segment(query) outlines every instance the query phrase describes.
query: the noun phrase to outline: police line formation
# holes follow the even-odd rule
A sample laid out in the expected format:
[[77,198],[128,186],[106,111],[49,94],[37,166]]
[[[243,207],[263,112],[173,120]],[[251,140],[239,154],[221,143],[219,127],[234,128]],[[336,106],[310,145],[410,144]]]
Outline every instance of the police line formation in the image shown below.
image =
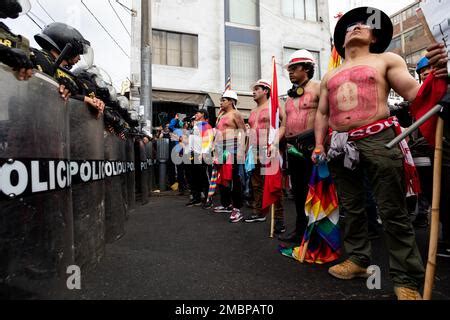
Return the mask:
[[[90,43],[75,29],[63,23],[52,23],[34,37],[41,49],[29,48],[26,38],[14,34],[1,22],[1,62],[7,65],[0,68],[0,85],[5,93],[0,108],[0,188],[2,213],[0,231],[0,247],[2,258],[0,279],[14,286],[21,278],[57,280],[59,275],[64,275],[66,266],[74,263],[88,269],[96,264],[104,254],[104,245],[121,237],[129,211],[135,204],[136,186],[145,203],[151,186],[148,167],[153,164],[148,143],[152,138],[150,133],[137,132],[137,115],[129,114],[127,97],[118,96],[104,71],[93,65]],[[385,52],[392,39],[393,27],[389,17],[379,10],[381,23],[375,27],[369,23],[373,8],[362,7],[351,10],[340,19],[335,29],[334,40],[337,52],[344,61],[342,66],[329,72],[320,82],[313,80],[316,62],[310,52],[302,49],[294,53],[285,67],[293,84],[284,107],[279,110],[280,133],[268,148],[262,146],[268,154],[281,150],[285,157],[296,206],[296,223],[294,232],[285,235],[283,200],[279,198],[272,201],[275,213],[275,228],[280,240],[298,245],[289,249],[293,258],[333,261],[340,255],[341,244],[330,238],[325,253],[320,245],[320,238],[311,238],[299,248],[311,222],[305,214],[311,175],[326,158],[329,163],[317,173],[329,187],[336,185],[340,209],[345,218],[342,244],[349,258],[329,268],[328,272],[338,279],[368,278],[371,252],[367,228],[379,216],[383,223],[390,260],[390,275],[398,299],[419,299],[425,271],[417,246],[406,204],[406,194],[418,194],[420,187],[426,191],[431,187],[420,182],[409,148],[405,145],[388,150],[383,146],[401,133],[400,120],[390,116],[399,111],[386,105],[390,86],[409,101],[418,100],[420,85],[411,76],[404,61],[397,55]],[[233,133],[247,128],[237,108],[238,96],[234,91],[226,90],[221,100],[221,109],[215,130],[222,133],[221,141],[213,141],[207,111],[198,110],[191,131],[201,138],[200,146],[190,146],[188,153],[191,160],[200,159],[214,147],[222,146],[226,151],[208,179],[208,166],[201,161],[190,166],[192,196],[188,206],[213,207],[210,197],[202,203],[201,194],[210,195],[210,182],[217,182],[221,204],[213,211],[231,214],[230,222],[266,222],[264,186],[269,176],[264,176],[262,162],[257,155],[249,171],[255,205],[251,216],[245,218],[242,213],[243,178],[248,176],[238,153],[241,136]],[[261,79],[251,87],[257,107],[251,112],[248,127],[256,131],[256,140],[261,140],[259,134],[270,127],[269,104],[272,82]],[[430,49],[429,60],[422,60],[417,70],[422,78],[432,68],[436,77],[449,77],[443,47],[436,46]],[[8,0],[0,3],[0,18],[14,18],[26,11],[27,1]],[[340,230],[332,217],[322,240]],[[444,251],[449,249],[449,225],[443,219]],[[448,166],[443,164],[443,186],[450,181]],[[85,67],[70,71],[81,57],[87,62]],[[449,216],[447,199],[442,198],[443,216]],[[366,212],[369,202],[373,202],[375,215]],[[448,121],[447,107],[439,114]],[[423,137],[416,137],[414,142],[426,144]],[[28,290],[35,291],[31,282],[27,282]],[[329,178],[328,166],[334,182]],[[332,204],[337,204],[331,193]]]

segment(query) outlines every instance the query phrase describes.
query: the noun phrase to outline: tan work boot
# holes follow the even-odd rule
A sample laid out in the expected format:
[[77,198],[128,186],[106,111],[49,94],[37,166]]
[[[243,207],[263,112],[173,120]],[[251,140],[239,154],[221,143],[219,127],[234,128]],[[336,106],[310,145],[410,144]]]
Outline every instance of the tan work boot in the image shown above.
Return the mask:
[[328,272],[333,276],[339,279],[348,280],[358,277],[365,278],[367,278],[371,275],[367,273],[367,268],[364,268],[359,266],[348,259],[347,260],[341,263],[330,268],[329,268]]
[[405,287],[395,287],[394,289],[395,293],[397,296],[398,300],[422,300],[422,297],[418,291],[416,290]]

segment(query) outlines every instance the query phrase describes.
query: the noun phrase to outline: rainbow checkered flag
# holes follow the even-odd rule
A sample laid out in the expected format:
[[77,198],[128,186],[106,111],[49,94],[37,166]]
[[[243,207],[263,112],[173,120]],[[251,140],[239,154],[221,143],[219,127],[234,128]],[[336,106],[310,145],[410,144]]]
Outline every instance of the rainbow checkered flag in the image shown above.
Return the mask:
[[[309,218],[308,226],[305,233],[301,246],[294,248],[280,248],[280,253],[286,256],[293,258],[302,262],[305,261],[309,263],[322,264],[332,262],[336,260],[340,257],[341,245],[341,240],[340,229],[338,224],[339,218],[339,213],[338,200],[335,186],[330,175],[324,176],[319,176],[319,165],[314,166],[309,186],[309,191],[305,206],[305,213]],[[326,163],[320,165],[326,165]]]

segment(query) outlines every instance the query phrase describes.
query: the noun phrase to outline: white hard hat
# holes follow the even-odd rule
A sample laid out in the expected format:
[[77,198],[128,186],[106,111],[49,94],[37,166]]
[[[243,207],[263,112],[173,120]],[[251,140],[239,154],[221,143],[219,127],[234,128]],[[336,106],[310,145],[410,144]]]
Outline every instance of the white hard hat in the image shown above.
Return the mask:
[[316,63],[313,55],[308,51],[304,49],[295,52],[290,56],[289,63],[284,67],[287,69],[291,66],[296,64],[303,63],[310,63],[315,65]]
[[260,86],[266,88],[271,89],[271,85],[270,81],[263,79],[261,79],[256,82],[256,83],[252,85],[251,89],[254,90],[255,87]]
[[233,100],[238,101],[239,101],[237,93],[231,90],[226,90],[228,91],[225,91],[222,97],[223,98],[235,99]]

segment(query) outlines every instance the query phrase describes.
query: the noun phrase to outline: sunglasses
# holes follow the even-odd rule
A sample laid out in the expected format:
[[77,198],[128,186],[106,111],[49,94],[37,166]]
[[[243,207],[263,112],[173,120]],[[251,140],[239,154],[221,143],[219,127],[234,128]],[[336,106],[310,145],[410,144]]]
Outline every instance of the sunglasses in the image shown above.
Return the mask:
[[356,24],[349,25],[346,30],[347,34],[348,32],[352,32],[357,28],[364,29],[368,29],[370,30],[375,29],[371,26],[367,25],[363,23],[354,23]]

